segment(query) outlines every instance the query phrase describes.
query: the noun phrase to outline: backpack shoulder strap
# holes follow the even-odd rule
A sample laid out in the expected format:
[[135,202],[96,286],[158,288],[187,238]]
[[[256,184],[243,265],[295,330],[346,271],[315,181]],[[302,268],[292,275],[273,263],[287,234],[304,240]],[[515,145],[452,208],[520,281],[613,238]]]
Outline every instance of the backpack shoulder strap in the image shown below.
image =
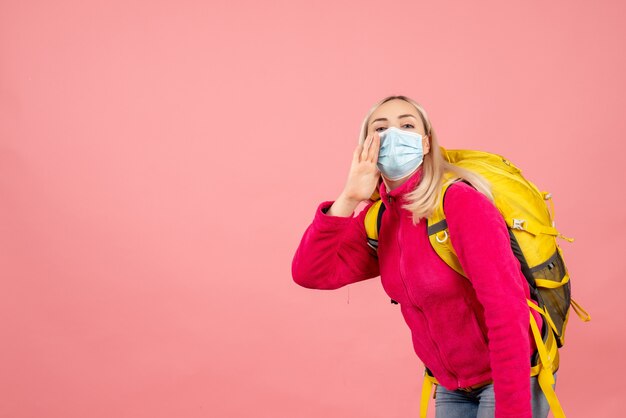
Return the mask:
[[377,251],[378,245],[378,238],[381,225],[382,217],[385,207],[382,200],[378,199],[373,205],[371,205],[366,214],[364,222],[368,241],[368,245]]
[[443,207],[445,195],[449,187],[457,181],[463,181],[459,179],[449,182],[445,182],[440,195],[439,202],[431,216],[427,218],[427,230],[430,243],[432,247],[442,260],[461,275],[467,277],[463,270],[449,238],[448,227]]
[[[445,194],[450,186],[455,182],[463,180],[448,177],[447,180],[452,180],[444,183],[437,207],[431,216],[427,218],[427,229],[430,243],[442,260],[461,275],[466,276],[458,260],[458,258],[448,236],[447,223],[443,209],[443,205]],[[378,239],[382,218],[385,208],[383,201],[378,199],[367,211],[364,221],[368,245],[376,251],[378,248]]]
[[[385,206],[382,200],[378,200],[369,208],[364,220],[367,237],[367,244],[376,251],[378,250],[378,238],[382,220],[382,216],[385,210]],[[390,299],[392,304],[399,304],[394,299]]]

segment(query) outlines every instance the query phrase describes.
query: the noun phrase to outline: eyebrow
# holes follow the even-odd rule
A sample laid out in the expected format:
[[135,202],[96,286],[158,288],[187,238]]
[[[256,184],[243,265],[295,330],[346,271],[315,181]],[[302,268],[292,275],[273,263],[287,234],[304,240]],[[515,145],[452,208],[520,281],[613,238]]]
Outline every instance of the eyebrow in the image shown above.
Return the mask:
[[[405,114],[401,115],[397,118],[400,119],[406,117],[412,117],[417,120],[417,119],[414,115],[410,114]],[[377,119],[376,119],[371,122],[370,121],[370,125],[378,121],[388,121],[388,119],[386,118],[379,118]]]

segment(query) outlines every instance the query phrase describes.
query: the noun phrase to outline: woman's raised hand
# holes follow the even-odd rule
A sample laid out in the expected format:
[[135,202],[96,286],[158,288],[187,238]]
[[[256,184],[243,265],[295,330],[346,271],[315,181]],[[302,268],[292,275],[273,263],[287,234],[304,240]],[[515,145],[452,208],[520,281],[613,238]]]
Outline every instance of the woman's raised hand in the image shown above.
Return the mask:
[[348,198],[359,202],[368,199],[372,194],[377,186],[380,173],[377,167],[377,163],[380,145],[380,139],[378,133],[374,132],[373,134],[368,135],[363,144],[359,144],[353,152],[353,157],[347,181],[343,193]]
[[328,215],[337,216],[350,216],[354,211],[360,202],[369,198],[377,187],[380,174],[377,166],[380,144],[380,137],[376,131],[366,137],[365,141],[357,146],[353,153],[353,157],[347,181],[343,191],[339,197],[327,212]]

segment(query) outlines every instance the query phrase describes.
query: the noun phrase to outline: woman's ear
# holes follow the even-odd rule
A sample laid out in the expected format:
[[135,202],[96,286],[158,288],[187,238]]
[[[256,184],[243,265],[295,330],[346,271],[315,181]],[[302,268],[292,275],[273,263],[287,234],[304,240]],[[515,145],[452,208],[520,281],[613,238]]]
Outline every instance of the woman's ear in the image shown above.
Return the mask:
[[422,140],[423,142],[423,154],[428,154],[428,153],[430,150],[430,137],[428,136],[424,136]]

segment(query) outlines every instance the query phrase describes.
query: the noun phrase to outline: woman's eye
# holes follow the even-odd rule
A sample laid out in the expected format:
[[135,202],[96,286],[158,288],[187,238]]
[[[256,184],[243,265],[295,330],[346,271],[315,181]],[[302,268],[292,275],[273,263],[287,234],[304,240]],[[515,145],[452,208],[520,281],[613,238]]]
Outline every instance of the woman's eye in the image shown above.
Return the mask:
[[384,127],[378,127],[374,130],[377,132],[383,132],[381,131],[387,129]]
[[403,127],[408,127],[408,129],[411,129],[415,127],[411,124],[409,123],[405,124],[404,123]]

